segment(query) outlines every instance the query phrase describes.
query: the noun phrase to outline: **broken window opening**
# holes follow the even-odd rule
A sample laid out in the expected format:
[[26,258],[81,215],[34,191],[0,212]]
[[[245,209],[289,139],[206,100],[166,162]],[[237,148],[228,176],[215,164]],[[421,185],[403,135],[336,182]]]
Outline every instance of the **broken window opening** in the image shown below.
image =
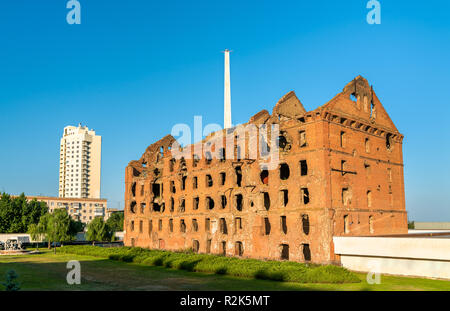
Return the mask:
[[357,102],[357,98],[355,93],[351,93],[350,95],[350,99],[355,102]]
[[260,177],[262,183],[267,185],[269,180],[269,171],[265,168],[261,170]]
[[208,187],[212,187],[213,185],[213,180],[211,176],[212,175],[207,174],[206,177],[206,186]]
[[288,203],[288,191],[287,189],[283,189],[282,191],[281,189],[281,194],[283,207],[286,207]]
[[179,212],[183,213],[181,212],[185,212],[185,199],[183,198],[180,199]]
[[163,207],[159,204],[154,202],[153,205],[153,211],[156,212],[161,212],[161,207]]
[[195,175],[193,178],[193,189],[197,189],[198,187],[198,179]]
[[164,153],[164,148],[162,147],[160,147],[160,151],[159,154],[161,158],[163,157]]
[[222,186],[225,185],[226,178],[226,174],[225,172],[221,172],[220,175],[220,182]]
[[227,204],[227,200],[225,195],[221,195],[221,208],[224,209],[225,209]]
[[301,195],[303,204],[307,205],[310,201],[309,193],[308,188],[301,188]]
[[341,175],[344,176],[346,172],[347,168],[346,162],[345,160],[341,160]]
[[184,219],[181,219],[180,222],[180,232],[181,232],[185,233],[186,231],[186,225]]
[[300,175],[302,176],[306,176],[308,174],[308,170],[307,161],[305,160],[301,160],[300,163]]
[[194,232],[197,232],[198,230],[198,224],[197,219],[192,219],[192,227]]
[[283,244],[279,245],[281,246],[281,257],[280,255],[281,260],[289,260],[289,245],[287,244]]
[[143,215],[144,211],[145,213],[146,203],[141,203],[141,212]]
[[303,214],[305,215],[302,215],[302,228],[305,235],[308,235],[310,231],[310,225],[309,216],[307,214]]
[[152,224],[152,220],[149,220],[148,223],[148,233],[150,234],[152,232],[153,228]]
[[136,193],[136,182],[133,182],[131,188],[132,197],[135,197]]
[[311,253],[309,244],[302,244],[303,255],[304,261],[311,261]]
[[269,218],[267,217],[265,217],[264,220],[265,235],[269,235],[271,231],[271,227]]
[[372,207],[372,193],[369,189],[369,191],[367,191],[367,205],[369,208]]
[[270,196],[268,192],[263,192],[263,196],[264,206],[266,210],[269,210],[270,208]]
[[174,167],[176,160],[172,158],[169,163],[169,168],[170,172],[173,172],[174,171]]
[[170,202],[170,212],[174,212],[174,199],[175,198],[171,197]]
[[194,197],[193,202],[193,210],[197,210],[199,207],[199,197]]
[[364,165],[364,166],[366,173],[370,173],[370,166],[365,160]]
[[280,135],[278,136],[278,140],[277,142],[278,146],[282,151],[286,152],[290,151],[291,147],[291,143],[290,145],[289,141],[286,136],[287,135],[285,131],[280,131]]
[[239,146],[235,146],[236,161],[237,159],[238,161],[242,159],[243,159],[241,152],[241,147]]
[[224,218],[220,218],[219,222],[220,232],[223,234],[227,234],[227,228],[226,219]]
[[136,202],[134,201],[133,200],[130,204],[130,212],[134,214],[135,212],[136,214],[136,207],[135,209],[136,205]]
[[238,187],[241,187],[242,177],[242,173],[241,166],[237,166],[235,169],[236,177],[236,182]]
[[181,181],[181,190],[185,190],[186,184],[186,182],[187,176],[182,176]]
[[208,232],[210,231],[210,218],[206,218],[205,221],[205,231]]
[[300,130],[299,133],[299,146],[302,147],[306,147],[307,145],[306,135],[306,131],[304,130]]
[[235,232],[237,232],[242,229],[242,219],[240,217],[236,217],[235,220]]
[[170,181],[170,186],[171,192],[175,194],[176,192],[175,182],[174,181]]
[[211,253],[211,244],[212,240],[210,239],[208,239],[206,243],[206,253]]
[[194,252],[198,253],[199,251],[199,241],[197,240],[193,240],[193,244],[192,248],[193,252]]
[[238,256],[243,256],[244,249],[243,248],[243,243],[239,241],[238,240],[235,244],[235,255]]
[[220,243],[220,247],[221,255],[226,256],[226,241],[223,241]]
[[172,232],[173,232],[173,219],[169,219],[169,231]]
[[236,194],[235,197],[235,204],[236,208],[238,211],[242,211],[243,207],[243,198],[242,194]]
[[281,225],[281,231],[285,234],[287,234],[287,221],[286,216],[282,216],[280,217]]
[[388,133],[386,136],[386,147],[388,151],[391,151],[393,146],[392,134]]
[[210,197],[206,197],[206,205],[209,210],[212,210],[214,207],[214,200]]
[[262,158],[263,158],[267,157],[270,153],[270,147],[267,142],[263,136],[260,136],[260,154]]
[[211,151],[210,153],[209,151],[205,153],[205,158],[206,164],[209,164],[207,165],[211,164],[212,158]]
[[155,198],[156,198],[161,196],[161,184],[159,183],[153,183],[152,186],[152,192]]
[[366,153],[370,153],[370,149],[369,138],[365,138],[365,144],[364,142],[365,146],[365,151]]
[[219,149],[219,158],[220,162],[224,162],[226,158],[226,152],[224,148],[220,148],[222,149]]
[[344,233],[346,234],[350,233],[349,222],[349,217],[348,215],[344,215]]
[[179,170],[182,172],[186,172],[187,171],[186,162],[185,158],[183,156],[180,160],[179,166]]
[[346,132],[342,131],[340,133],[340,147],[345,147],[345,133]]
[[281,163],[283,164],[280,164],[279,172],[281,181],[282,180],[287,180],[289,178],[290,174],[290,172],[289,165],[285,163]]
[[342,188],[342,202],[344,206],[348,206],[350,202],[350,193],[348,188],[346,187],[344,188]]
[[198,164],[200,160],[199,156],[196,154],[194,154],[193,157],[193,167],[197,167]]

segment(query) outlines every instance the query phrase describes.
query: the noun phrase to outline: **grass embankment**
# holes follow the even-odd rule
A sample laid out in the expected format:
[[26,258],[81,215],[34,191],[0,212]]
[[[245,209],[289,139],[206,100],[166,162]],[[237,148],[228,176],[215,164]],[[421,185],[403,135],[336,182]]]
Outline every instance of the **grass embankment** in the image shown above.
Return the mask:
[[251,259],[243,259],[207,254],[200,254],[189,252],[175,252],[156,250],[151,250],[135,247],[105,248],[93,246],[65,246],[58,249],[58,252],[81,255],[86,255],[99,257],[126,262],[130,262],[153,266],[162,266],[168,268],[197,272],[203,272],[242,277],[260,279],[304,283],[356,283],[361,281],[357,275],[341,267],[329,265],[309,265],[296,262],[282,261],[266,261]]

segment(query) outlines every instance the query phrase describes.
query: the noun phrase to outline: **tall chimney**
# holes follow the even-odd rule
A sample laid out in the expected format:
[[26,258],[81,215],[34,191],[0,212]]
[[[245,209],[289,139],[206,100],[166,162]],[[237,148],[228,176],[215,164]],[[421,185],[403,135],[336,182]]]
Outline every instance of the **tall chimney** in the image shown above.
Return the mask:
[[224,129],[231,128],[232,124],[231,117],[231,101],[230,80],[230,65],[229,54],[230,52],[227,48],[224,52],[225,57],[224,78]]

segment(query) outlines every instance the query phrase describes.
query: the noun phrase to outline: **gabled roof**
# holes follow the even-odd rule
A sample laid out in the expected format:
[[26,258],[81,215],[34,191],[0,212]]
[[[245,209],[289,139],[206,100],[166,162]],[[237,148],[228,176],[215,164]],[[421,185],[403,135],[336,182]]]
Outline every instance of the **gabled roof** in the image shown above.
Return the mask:
[[358,76],[350,82],[344,87],[342,92],[338,94],[326,104],[316,109],[324,110],[337,113],[341,115],[348,115],[349,117],[377,125],[393,132],[399,132],[384,108],[373,89],[365,78]]

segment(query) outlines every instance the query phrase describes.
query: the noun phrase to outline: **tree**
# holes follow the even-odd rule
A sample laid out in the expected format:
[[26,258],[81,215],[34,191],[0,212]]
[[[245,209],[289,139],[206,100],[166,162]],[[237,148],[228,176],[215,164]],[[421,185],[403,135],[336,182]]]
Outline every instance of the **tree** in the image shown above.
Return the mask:
[[19,283],[15,280],[18,278],[18,274],[14,271],[16,270],[8,270],[6,274],[6,282],[1,284],[5,287],[6,292],[7,291],[16,291],[20,290],[20,283]]
[[55,209],[52,214],[46,214],[40,217],[39,223],[35,226],[31,226],[29,232],[32,236],[33,240],[35,238],[38,240],[44,239],[48,241],[48,248],[52,247],[51,246],[51,242],[59,242],[61,243],[74,240],[79,225],[71,218],[65,209]]
[[107,220],[106,222],[113,232],[122,231],[123,231],[124,217],[124,212],[122,211],[118,211],[120,212],[115,212],[111,214],[111,215]]
[[112,231],[108,224],[104,221],[102,217],[96,217],[88,224],[87,228],[86,239],[93,242],[98,241],[111,241],[112,235]]
[[48,208],[45,202],[39,202],[36,200],[28,201],[23,192],[20,196],[13,198],[9,195],[5,193],[2,193],[0,199],[0,232],[9,233],[20,233],[27,232],[30,225],[38,223],[41,216],[48,213]]

